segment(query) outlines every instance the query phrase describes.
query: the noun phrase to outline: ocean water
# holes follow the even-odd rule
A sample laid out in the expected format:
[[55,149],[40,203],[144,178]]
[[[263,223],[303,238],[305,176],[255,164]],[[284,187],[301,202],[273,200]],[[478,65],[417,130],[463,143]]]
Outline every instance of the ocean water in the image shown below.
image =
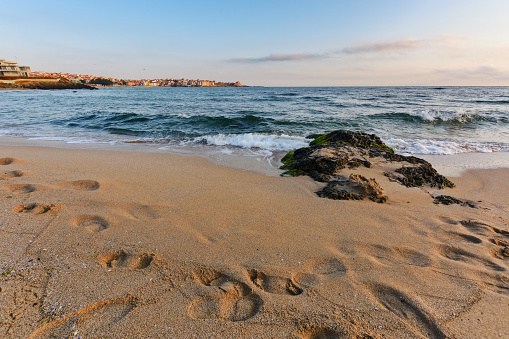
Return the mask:
[[342,129],[375,133],[398,152],[404,154],[452,154],[470,152],[509,152],[509,87],[367,87],[277,88],[251,87],[247,88],[108,88],[91,91],[87,90],[35,91],[0,91],[0,136],[74,143],[119,145],[129,143],[142,143],[159,149],[200,148],[214,148],[226,153],[241,149],[266,155],[306,146],[310,134]]

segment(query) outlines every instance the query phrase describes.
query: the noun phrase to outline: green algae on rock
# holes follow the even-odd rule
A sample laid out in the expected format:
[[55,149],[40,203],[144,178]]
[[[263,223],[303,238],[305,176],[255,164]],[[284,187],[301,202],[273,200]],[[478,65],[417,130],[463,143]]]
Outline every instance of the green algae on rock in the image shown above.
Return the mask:
[[[408,187],[421,187],[425,185],[442,189],[454,187],[454,183],[437,172],[430,163],[425,160],[412,156],[405,156],[397,154],[376,135],[367,133],[342,130],[338,130],[324,134],[317,134],[310,136],[314,139],[309,146],[290,151],[281,160],[283,164],[280,169],[286,170],[281,175],[299,176],[304,175],[309,176],[316,181],[328,183],[329,184],[317,193],[320,197],[325,197],[333,199],[352,199],[357,200],[367,198],[380,203],[387,201],[387,197],[378,183],[373,179],[357,176],[353,179],[347,175],[347,180],[341,171],[346,168],[353,169],[362,166],[370,169],[374,160],[377,164],[401,162],[403,167],[386,174],[388,177]],[[376,188],[377,193],[373,196],[365,192],[367,186]]]
[[388,150],[392,153],[394,153],[393,149],[385,144],[379,137],[374,134],[368,134],[363,132],[359,132],[342,130],[338,130],[323,134],[316,134],[309,137],[315,139],[310,142],[310,146],[317,145],[327,145],[337,143],[345,145],[354,146],[365,148],[384,148]]

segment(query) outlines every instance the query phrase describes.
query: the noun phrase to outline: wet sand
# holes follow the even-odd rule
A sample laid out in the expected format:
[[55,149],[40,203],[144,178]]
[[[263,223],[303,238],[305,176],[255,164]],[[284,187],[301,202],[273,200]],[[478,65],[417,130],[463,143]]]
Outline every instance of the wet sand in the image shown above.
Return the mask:
[[[469,170],[451,179],[458,187],[443,191],[427,188],[407,188],[384,177],[382,169],[368,173],[382,185],[389,198],[385,205],[367,201],[335,201],[317,197],[314,192],[324,185],[305,177],[274,177],[214,164],[202,158],[156,153],[32,147],[0,146],[0,209],[2,213],[0,228],[0,302],[1,336],[6,338],[91,337],[322,338],[417,338],[447,338],[509,337],[509,247],[508,169]],[[477,208],[458,205],[435,205],[430,195],[437,192],[476,202]]]

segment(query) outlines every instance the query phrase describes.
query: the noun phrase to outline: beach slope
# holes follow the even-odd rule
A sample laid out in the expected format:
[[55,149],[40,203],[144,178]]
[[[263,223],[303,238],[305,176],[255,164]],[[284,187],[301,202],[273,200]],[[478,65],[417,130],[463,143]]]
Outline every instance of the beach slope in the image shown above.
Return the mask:
[[[7,338],[91,337],[334,338],[469,338],[509,337],[509,222],[507,169],[469,171],[457,178],[450,178],[457,186],[453,189],[406,187],[388,177],[374,166],[367,175],[362,167],[352,170],[376,180],[389,198],[383,204],[367,200],[329,200],[314,194],[326,185],[306,177],[273,177],[215,165],[201,158],[163,154],[28,147],[0,146],[0,271],[0,336]],[[435,204],[432,195],[445,194],[473,204]]]

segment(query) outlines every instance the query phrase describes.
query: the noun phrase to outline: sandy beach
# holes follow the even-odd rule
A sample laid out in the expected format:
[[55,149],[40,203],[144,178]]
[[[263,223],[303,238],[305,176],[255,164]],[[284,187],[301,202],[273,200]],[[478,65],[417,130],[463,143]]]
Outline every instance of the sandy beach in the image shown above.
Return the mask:
[[320,198],[314,193],[324,185],[305,177],[276,177],[217,165],[203,158],[157,153],[14,146],[0,146],[0,271],[0,337],[13,338],[363,338],[509,338],[509,203],[509,168],[470,170],[457,177],[449,177],[457,187],[439,192],[476,203],[476,207],[434,204],[431,195],[440,190],[429,188],[409,188],[392,181],[375,168],[368,174],[383,186],[389,198],[385,205],[368,201],[339,201]]

